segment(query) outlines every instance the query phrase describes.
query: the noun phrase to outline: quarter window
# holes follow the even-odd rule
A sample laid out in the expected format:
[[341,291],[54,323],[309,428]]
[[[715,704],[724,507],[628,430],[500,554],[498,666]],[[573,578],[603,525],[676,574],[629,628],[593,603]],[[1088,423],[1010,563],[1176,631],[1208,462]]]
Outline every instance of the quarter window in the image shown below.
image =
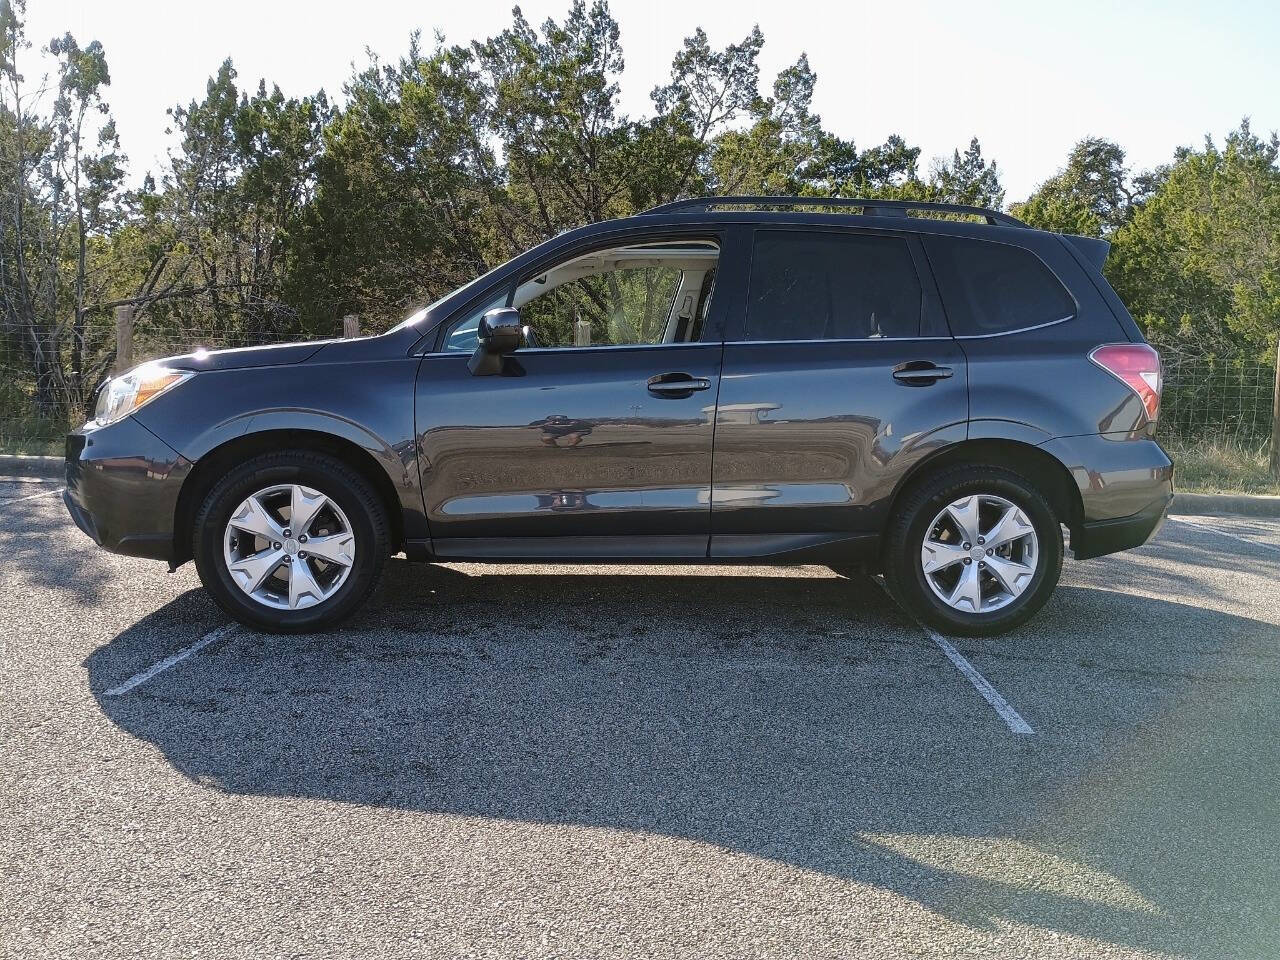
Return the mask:
[[940,288],[951,329],[955,336],[983,336],[1010,332],[1070,318],[1077,311],[1074,301],[1062,285],[1039,258],[1028,250],[1006,244],[966,238],[935,236],[925,238],[927,252]]
[[851,234],[765,230],[757,231],[752,262],[746,337],[752,341],[903,338],[919,336],[922,298],[920,284],[907,243],[900,237]]

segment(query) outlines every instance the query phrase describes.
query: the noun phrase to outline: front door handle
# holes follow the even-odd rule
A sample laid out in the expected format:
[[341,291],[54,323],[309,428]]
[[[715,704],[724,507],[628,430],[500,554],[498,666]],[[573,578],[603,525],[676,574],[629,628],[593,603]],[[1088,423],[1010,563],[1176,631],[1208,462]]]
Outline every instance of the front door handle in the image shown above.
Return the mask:
[[892,375],[895,380],[908,385],[923,386],[929,385],[939,380],[953,377],[953,369],[945,366],[939,366],[930,361],[918,360],[905,362],[894,367]]
[[711,385],[711,379],[695,377],[684,373],[667,373],[650,378],[647,382],[647,389],[652,393],[669,397],[686,397],[697,391],[709,389]]

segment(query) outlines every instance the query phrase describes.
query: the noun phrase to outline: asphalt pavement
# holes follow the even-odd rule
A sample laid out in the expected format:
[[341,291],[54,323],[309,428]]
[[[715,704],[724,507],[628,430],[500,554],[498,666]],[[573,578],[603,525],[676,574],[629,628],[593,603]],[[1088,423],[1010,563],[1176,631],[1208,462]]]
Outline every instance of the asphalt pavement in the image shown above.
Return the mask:
[[370,606],[333,634],[276,638],[229,625],[187,566],[178,571],[101,552],[69,524],[54,481],[0,482],[0,957],[1277,957],[1280,934],[1280,520],[1201,516],[1171,519],[1155,542],[1126,554],[1065,566],[1062,585],[1043,613],[1018,633],[986,641],[935,638],[895,606],[876,583],[815,567],[412,565],[394,558]]

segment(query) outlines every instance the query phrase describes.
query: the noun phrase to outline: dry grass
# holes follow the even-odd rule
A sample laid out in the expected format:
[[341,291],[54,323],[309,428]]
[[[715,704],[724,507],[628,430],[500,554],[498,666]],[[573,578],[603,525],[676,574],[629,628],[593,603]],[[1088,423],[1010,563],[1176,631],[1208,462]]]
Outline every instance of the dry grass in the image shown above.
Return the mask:
[[1268,447],[1226,442],[1205,441],[1193,442],[1162,440],[1162,444],[1175,464],[1175,488],[1190,492],[1206,492],[1280,495],[1280,479],[1270,474],[1268,467]]
[[66,427],[48,420],[31,418],[23,420],[0,419],[0,454],[47,455],[60,455],[64,452]]

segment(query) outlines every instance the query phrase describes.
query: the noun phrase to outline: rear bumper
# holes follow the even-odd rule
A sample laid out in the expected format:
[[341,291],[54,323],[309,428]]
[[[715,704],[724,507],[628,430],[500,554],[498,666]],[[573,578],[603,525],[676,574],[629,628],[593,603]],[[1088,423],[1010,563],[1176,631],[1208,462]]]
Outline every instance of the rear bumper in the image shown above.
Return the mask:
[[99,545],[112,552],[165,561],[172,560],[174,549],[173,525],[179,490],[192,464],[130,417],[109,426],[76,430],[66,437],[66,489],[63,499],[76,526]]
[[1071,532],[1071,548],[1074,558],[1078,560],[1089,559],[1143,545],[1156,535],[1163,525],[1168,507],[1173,497],[1171,493],[1155,500],[1147,508],[1130,516],[1081,524]]
[[1068,467],[1080,493],[1082,515],[1071,527],[1071,546],[1075,559],[1087,559],[1142,545],[1159,531],[1173,495],[1173,464],[1155,440],[1127,435],[1098,435],[1061,438],[1047,442],[1041,446]]

